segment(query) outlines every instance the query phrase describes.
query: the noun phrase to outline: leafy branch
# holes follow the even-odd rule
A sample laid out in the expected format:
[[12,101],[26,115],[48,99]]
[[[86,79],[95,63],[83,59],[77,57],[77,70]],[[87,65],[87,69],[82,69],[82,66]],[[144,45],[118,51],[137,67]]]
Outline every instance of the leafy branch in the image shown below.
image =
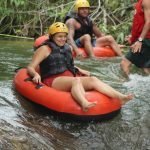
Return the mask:
[[[1,0],[0,2],[0,6],[4,6],[0,8],[0,13],[1,17],[0,22],[0,33],[14,34],[17,35],[24,36],[28,36],[32,37],[37,36],[44,34],[44,32],[47,32],[47,29],[50,24],[56,21],[63,21],[66,14],[73,9],[74,3],[75,0],[70,1],[68,0],[57,0],[59,1],[51,0],[33,0],[29,1],[25,0],[11,0],[9,1],[5,0]],[[131,23],[131,19],[132,5],[131,0],[125,0],[127,1],[121,0],[116,1],[104,0],[91,0],[90,2],[91,4],[92,2],[90,18],[91,17],[93,21],[95,21],[102,31],[108,34],[113,34],[118,40],[118,41],[122,43],[125,35],[129,32],[129,27]],[[13,10],[12,8],[13,5]],[[121,38],[118,37],[120,36]]]

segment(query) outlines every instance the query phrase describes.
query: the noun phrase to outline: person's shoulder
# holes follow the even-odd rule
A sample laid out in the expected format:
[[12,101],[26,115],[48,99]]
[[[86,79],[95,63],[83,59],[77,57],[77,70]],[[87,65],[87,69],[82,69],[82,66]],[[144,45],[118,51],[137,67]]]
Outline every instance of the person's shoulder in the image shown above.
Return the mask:
[[91,19],[91,23],[95,26],[97,26],[97,24],[93,21]]
[[90,16],[86,17],[91,21],[93,21],[91,17]]
[[50,47],[46,45],[45,45],[41,46],[41,47],[37,49],[35,53],[43,54],[41,53],[45,54],[48,54],[52,52],[50,51],[52,51]]
[[66,25],[71,24],[73,24],[77,21],[73,18],[69,18],[66,22]]
[[150,3],[150,1],[148,0],[144,0],[141,2],[146,3]]
[[150,0],[143,0],[142,3],[143,7],[147,7],[150,8]]

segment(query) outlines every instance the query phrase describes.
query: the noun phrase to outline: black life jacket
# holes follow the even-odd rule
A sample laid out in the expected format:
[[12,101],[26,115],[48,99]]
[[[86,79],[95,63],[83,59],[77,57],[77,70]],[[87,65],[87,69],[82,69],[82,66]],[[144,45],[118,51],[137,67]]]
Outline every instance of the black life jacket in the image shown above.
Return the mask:
[[74,67],[74,63],[72,55],[70,46],[67,44],[66,44],[62,47],[57,46],[55,43],[48,40],[42,45],[48,45],[52,50],[49,56],[40,63],[40,70],[42,79],[48,77],[52,75],[54,75],[65,72],[67,70],[69,70],[75,77],[78,72],[78,69]]
[[76,13],[72,12],[71,12],[67,14],[64,21],[66,22],[68,19],[73,18],[82,25],[81,26],[79,29],[75,30],[74,40],[75,40],[86,34],[89,34],[91,37],[92,39],[93,33],[93,25],[92,20],[88,17],[87,16],[86,21],[87,23],[84,22],[82,18],[77,15]]

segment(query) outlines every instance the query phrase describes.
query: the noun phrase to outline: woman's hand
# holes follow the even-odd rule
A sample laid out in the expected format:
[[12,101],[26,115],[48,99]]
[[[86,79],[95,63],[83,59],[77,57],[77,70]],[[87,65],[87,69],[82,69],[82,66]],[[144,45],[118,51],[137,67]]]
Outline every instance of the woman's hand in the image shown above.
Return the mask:
[[84,76],[90,76],[91,74],[89,71],[81,69],[79,69],[79,72]]
[[41,82],[41,76],[37,73],[36,73],[33,78],[34,79],[32,79],[34,83],[40,84]]

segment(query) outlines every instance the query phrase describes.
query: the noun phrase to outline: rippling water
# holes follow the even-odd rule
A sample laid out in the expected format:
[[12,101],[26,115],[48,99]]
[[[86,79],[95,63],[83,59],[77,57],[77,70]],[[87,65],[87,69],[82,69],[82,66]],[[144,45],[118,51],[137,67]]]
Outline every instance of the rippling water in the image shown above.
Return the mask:
[[134,69],[128,80],[123,76],[119,66],[120,58],[102,59],[98,59],[92,60],[88,59],[80,61],[76,60],[77,65],[92,72],[97,77],[122,92],[127,93],[135,93],[135,98],[124,106],[119,114],[111,120],[103,122],[95,122],[85,123],[66,121],[61,120],[59,117],[55,117],[49,113],[46,109],[39,107],[22,97],[14,90],[12,82],[15,69],[22,66],[26,66],[31,59],[33,51],[32,49],[33,41],[22,40],[14,39],[0,38],[0,114],[0,150],[72,150],[150,150],[150,119],[149,115],[150,111],[150,76],[145,76],[140,70]]

